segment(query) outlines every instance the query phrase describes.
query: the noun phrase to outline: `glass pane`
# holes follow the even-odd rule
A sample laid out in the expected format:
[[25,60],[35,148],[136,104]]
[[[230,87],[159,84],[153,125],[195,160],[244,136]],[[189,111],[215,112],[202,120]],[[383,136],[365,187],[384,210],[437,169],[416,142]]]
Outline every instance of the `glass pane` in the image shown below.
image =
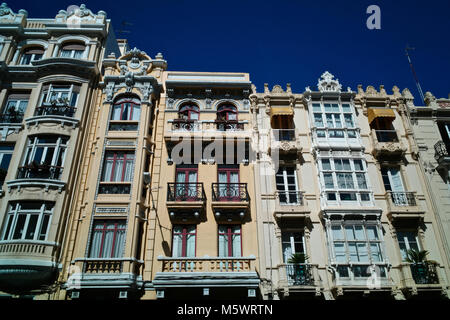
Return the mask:
[[38,215],[36,214],[32,214],[34,215],[30,215],[30,216],[26,232],[25,237],[25,239],[30,240],[34,239],[38,219]]
[[329,189],[333,189],[334,188],[334,184],[332,174],[330,173],[325,173],[323,174],[324,178],[325,188]]
[[313,111],[317,112],[321,112],[321,108],[320,104],[313,103],[312,105],[313,107]]
[[344,239],[343,233],[342,231],[342,227],[340,226],[333,226],[331,227],[333,239],[336,240],[340,240]]
[[26,220],[26,215],[22,214],[20,214],[18,218],[16,223],[14,232],[13,237],[13,239],[21,239],[24,231],[24,227]]
[[341,263],[345,263],[347,262],[344,243],[336,242],[334,244],[335,256],[336,262]]
[[374,226],[367,226],[366,228],[369,241],[370,240],[377,240],[379,239],[378,236],[377,228]]
[[331,170],[331,165],[329,159],[323,159],[321,160],[322,164],[322,169],[325,170]]
[[356,171],[363,171],[364,169],[363,170],[363,165],[361,160],[354,160],[354,166]]
[[371,243],[370,245],[372,260],[374,262],[381,262],[382,260],[381,250],[379,244],[377,243]]

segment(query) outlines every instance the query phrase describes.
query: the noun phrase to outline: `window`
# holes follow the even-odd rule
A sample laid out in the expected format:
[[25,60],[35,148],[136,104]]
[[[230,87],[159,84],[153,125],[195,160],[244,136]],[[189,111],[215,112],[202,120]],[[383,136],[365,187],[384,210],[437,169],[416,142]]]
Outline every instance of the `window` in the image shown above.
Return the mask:
[[386,191],[401,192],[405,191],[404,190],[402,179],[399,167],[388,167],[385,166],[381,167],[381,172],[383,181],[385,188]]
[[43,92],[41,99],[41,106],[45,104],[53,104],[57,103],[62,104],[73,107],[76,107],[77,101],[79,94],[80,86],[73,84],[51,84],[44,87]]
[[2,111],[1,116],[1,122],[6,123],[18,123],[22,122],[23,117],[28,104],[29,98],[29,93],[12,93],[9,94],[5,105]]
[[219,200],[229,201],[238,200],[240,199],[240,195],[239,172],[239,165],[218,165],[218,188]]
[[304,242],[304,238],[303,233],[299,232],[288,232],[284,231],[283,233],[282,231],[282,246],[283,262],[287,264],[289,260],[293,254],[297,253],[301,253],[306,254]]
[[406,261],[407,256],[407,251],[412,249],[415,250],[421,250],[419,244],[417,233],[417,231],[397,231],[397,237],[400,249],[402,260],[402,261]]
[[125,241],[126,229],[126,220],[94,220],[92,232],[91,244],[89,258],[119,258],[124,254],[122,253]]
[[198,200],[199,196],[198,187],[197,189],[198,165],[178,165],[176,168],[176,183],[175,188],[176,196],[176,201],[184,200],[185,201],[194,201]]
[[0,145],[0,191],[1,189],[6,177],[8,169],[12,156],[14,149],[14,145]]
[[[129,131],[136,131],[138,127],[138,123],[140,119],[141,110],[140,99],[129,97],[117,100],[112,107],[111,120],[109,129],[115,131],[122,131],[120,130]],[[124,124],[124,121],[129,122]]]
[[368,268],[371,265],[378,264],[380,269],[380,276],[385,278],[386,274],[385,266],[380,266],[380,264],[384,264],[381,233],[378,224],[350,222],[336,222],[331,224],[331,228],[330,232],[333,257],[335,264],[340,265],[337,270],[340,276],[354,278],[368,277],[371,275]]
[[178,113],[179,117],[179,119],[188,120],[199,120],[199,108],[197,105],[188,103],[187,104],[183,104],[180,108]]
[[62,172],[68,142],[69,138],[64,136],[48,135],[39,135],[37,136],[32,136],[28,138],[28,145],[26,151],[26,155],[23,161],[22,165],[19,169],[19,178],[34,178],[59,179]]
[[62,45],[60,52],[60,57],[67,58],[81,59],[84,58],[85,46],[84,44],[75,42],[70,42]]
[[276,175],[276,185],[278,193],[280,204],[298,204],[300,199],[299,200],[299,196],[297,178],[295,167],[280,167]]
[[225,104],[220,106],[219,107],[217,111],[217,121],[216,119],[217,126],[217,130],[222,131],[227,131],[242,130],[243,128],[242,124],[237,123],[238,119],[238,115],[236,107],[232,105]]
[[173,257],[195,257],[196,253],[196,225],[174,225],[173,228],[172,254]]
[[341,201],[360,201],[365,202],[370,201],[370,193],[367,181],[365,162],[361,159],[331,158],[320,158],[321,170],[321,176],[323,180],[323,185],[326,192],[327,200],[334,201],[338,199]]
[[129,194],[131,190],[131,182],[133,178],[133,171],[135,156],[134,151],[110,151],[106,151],[99,189],[99,194]]
[[44,49],[40,47],[30,47],[25,49],[24,49],[20,62],[21,65],[28,65],[33,61],[41,60],[44,53]]
[[14,202],[9,204],[5,222],[5,225],[2,236],[2,240],[37,240],[44,241],[46,240],[51,218],[53,211],[54,203],[50,202],[41,202],[37,201],[35,202]]
[[349,103],[344,103],[340,104],[336,103],[312,103],[312,124],[319,129],[315,131],[318,138],[356,138],[356,130],[354,121],[353,110]]
[[241,225],[219,225],[218,229],[219,257],[241,257],[242,255],[241,229]]

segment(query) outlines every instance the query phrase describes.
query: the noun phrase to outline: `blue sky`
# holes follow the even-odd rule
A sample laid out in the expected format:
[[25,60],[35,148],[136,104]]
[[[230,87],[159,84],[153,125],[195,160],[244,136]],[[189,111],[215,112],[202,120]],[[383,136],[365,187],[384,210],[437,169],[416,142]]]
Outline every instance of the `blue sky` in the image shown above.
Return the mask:
[[[7,3],[16,12],[22,8],[28,11],[29,17],[46,18],[54,17],[60,9],[65,9],[70,5],[83,3],[95,13],[103,9],[112,21],[118,38],[127,37],[131,47],[137,47],[153,57],[160,51],[168,62],[169,70],[190,71],[247,72],[260,93],[263,89],[263,84],[267,82],[270,87],[278,83],[285,88],[286,83],[291,83],[294,91],[302,92],[306,86],[315,86],[320,75],[326,70],[334,74],[345,88],[349,86],[355,91],[358,84],[373,85],[378,88],[382,83],[390,94],[393,85],[403,88],[408,87],[416,98],[416,103],[420,104],[420,99],[405,53],[406,44],[416,48],[411,54],[415,69],[424,92],[430,91],[437,97],[447,97],[450,92],[450,0],[411,1],[401,0],[390,1],[322,0],[309,1],[295,0],[262,1],[236,0],[219,1],[215,0],[173,0],[145,1],[128,0],[123,2],[85,1],[78,3],[72,1],[24,0]],[[369,30],[366,26],[366,8],[373,3],[381,8],[381,30]],[[133,24],[124,28],[131,33],[119,34],[123,21]]]

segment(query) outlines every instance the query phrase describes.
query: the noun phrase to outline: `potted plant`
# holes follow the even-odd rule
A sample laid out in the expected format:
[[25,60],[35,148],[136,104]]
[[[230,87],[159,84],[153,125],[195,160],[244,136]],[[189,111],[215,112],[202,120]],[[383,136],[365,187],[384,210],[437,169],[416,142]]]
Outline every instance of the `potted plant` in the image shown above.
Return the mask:
[[305,263],[309,258],[305,253],[295,253],[291,255],[287,262],[293,264],[294,273],[290,276],[294,278],[294,284],[301,284],[299,285],[306,284],[306,283],[308,279],[307,274],[308,271],[306,266]]
[[407,252],[407,256],[406,261],[411,263],[411,269],[414,279],[416,283],[427,283],[428,273],[428,267],[426,257],[429,253],[427,250],[409,249]]

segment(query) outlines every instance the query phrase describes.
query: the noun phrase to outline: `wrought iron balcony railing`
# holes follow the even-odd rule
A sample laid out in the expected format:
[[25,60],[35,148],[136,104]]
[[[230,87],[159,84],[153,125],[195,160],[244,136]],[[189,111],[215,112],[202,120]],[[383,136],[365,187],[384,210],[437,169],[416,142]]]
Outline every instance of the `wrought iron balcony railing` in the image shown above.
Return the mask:
[[99,186],[99,190],[98,193],[101,194],[130,194],[131,190],[131,183],[127,182],[128,183],[119,182],[111,183],[101,182]]
[[188,119],[174,119],[172,122],[172,131],[193,131],[193,132],[201,130],[201,126],[199,121],[198,120]]
[[446,143],[442,141],[438,141],[434,146],[435,151],[435,155],[434,156],[437,162],[442,157],[447,157],[449,156],[447,147]]
[[427,262],[424,262],[420,263],[414,263],[410,265],[412,275],[414,280],[416,284],[439,284],[439,281],[437,273],[436,264],[434,263]]
[[181,183],[175,182],[177,183],[168,183],[167,201],[206,201],[206,194],[204,190],[203,183]]
[[215,123],[217,127],[216,127],[218,131],[243,131],[244,129],[244,125],[243,123],[236,120],[227,120],[229,121],[221,120],[216,120]]
[[44,164],[33,164],[33,163],[26,166],[19,167],[18,170],[17,179],[21,179],[32,178],[42,179],[59,180],[63,170],[63,167],[59,166],[55,166]]
[[397,192],[389,191],[390,195],[392,201],[395,206],[417,206],[415,194],[414,192]]
[[295,136],[295,129],[272,129],[273,135],[275,141],[295,141],[296,137]]
[[301,263],[299,264],[287,264],[282,267],[286,269],[287,281],[289,286],[314,286],[314,279],[311,265],[306,263]]
[[21,123],[23,119],[24,115],[24,113],[14,112],[5,112],[7,113],[0,114],[0,123]]
[[212,200],[215,201],[243,202],[249,202],[249,196],[247,188],[247,183],[212,183]]
[[77,108],[68,105],[62,104],[46,104],[36,108],[36,116],[57,116],[74,117],[75,112]]
[[378,142],[399,142],[396,130],[375,130],[376,135]]

